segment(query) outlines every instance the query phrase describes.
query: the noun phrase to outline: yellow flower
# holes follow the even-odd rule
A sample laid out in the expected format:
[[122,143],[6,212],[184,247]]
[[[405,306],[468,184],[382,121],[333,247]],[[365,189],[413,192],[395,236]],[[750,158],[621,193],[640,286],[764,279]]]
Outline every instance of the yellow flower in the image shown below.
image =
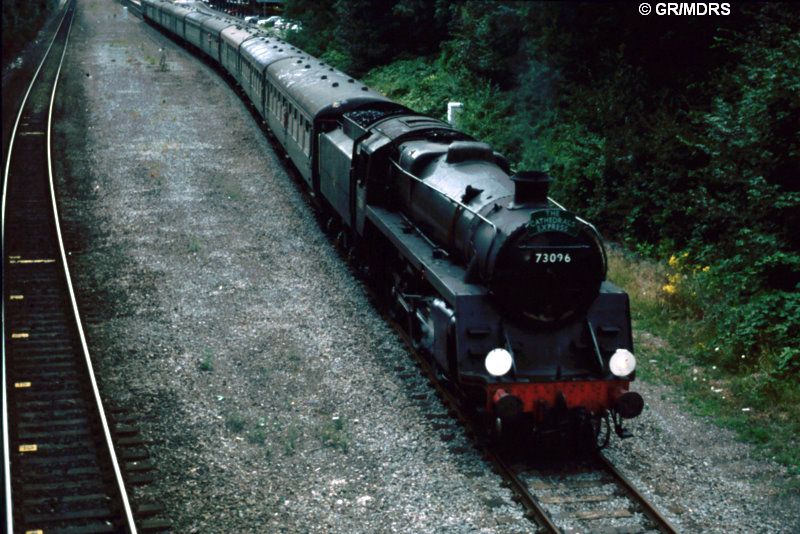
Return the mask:
[[663,291],[668,294],[673,294],[676,292],[677,288],[672,284],[667,284],[662,287]]
[[702,269],[703,272],[709,272],[710,270],[710,266],[704,266]]
[[669,266],[674,268],[677,267],[678,263],[678,260],[675,255],[671,255],[671,256],[668,261]]

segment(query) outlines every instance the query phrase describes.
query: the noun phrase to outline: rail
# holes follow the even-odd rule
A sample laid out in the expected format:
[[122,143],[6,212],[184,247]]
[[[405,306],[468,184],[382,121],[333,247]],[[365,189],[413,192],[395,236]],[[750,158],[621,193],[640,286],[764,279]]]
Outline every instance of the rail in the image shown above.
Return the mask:
[[[39,473],[49,473],[53,480],[67,479],[66,472],[82,470],[67,468],[68,457],[60,456],[65,449],[82,451],[69,453],[82,459],[97,457],[102,465],[110,464],[113,472],[113,486],[103,485],[111,492],[115,517],[114,528],[133,533],[137,531],[123,478],[95,377],[71,279],[59,220],[53,173],[52,148],[52,128],[54,103],[71,31],[76,1],[71,0],[23,98],[11,133],[3,179],[1,240],[3,261],[2,344],[3,469],[7,533],[15,531],[15,491],[25,486],[25,498],[19,499],[18,507],[28,506],[35,511],[19,516],[25,519],[17,528],[28,526],[30,522],[58,525],[77,524],[77,529],[88,528],[86,521],[102,521],[104,505],[88,510],[61,509],[53,502],[53,495],[31,489],[59,485],[61,504],[70,500],[63,494],[64,488],[77,482],[49,483],[40,479],[28,484],[15,484],[17,477],[32,477],[30,470],[14,469],[21,463],[30,464],[25,455],[37,455],[38,465],[52,465],[49,471],[40,467]],[[46,376],[41,369],[48,365],[50,379],[61,384],[60,372],[75,377],[74,365],[82,359],[82,371],[88,378],[93,415],[86,419],[76,416],[63,421],[50,421],[54,407],[39,411],[23,409],[19,406],[49,402],[21,393],[39,385],[35,380],[14,382],[14,407],[9,401],[11,379],[20,375]],[[82,438],[95,424],[97,420],[102,430],[102,447],[86,446],[88,438]],[[41,347],[58,346],[60,354],[47,361],[50,356],[41,354]],[[61,288],[65,288],[67,307],[59,306]],[[31,294],[11,294],[10,282],[16,289],[23,288]],[[14,196],[14,218],[10,219],[9,199]],[[12,440],[18,445],[14,459],[11,455]],[[9,313],[8,302],[15,302],[14,314]],[[42,149],[45,153],[46,167],[41,169]],[[75,335],[79,341],[79,350],[71,345]],[[25,258],[24,252],[45,255]],[[27,295],[32,303],[20,308]],[[82,395],[82,386],[75,386],[76,395]],[[14,255],[9,250],[10,239],[15,247]],[[86,503],[96,495],[82,496]],[[91,473],[96,468],[83,468]],[[41,441],[28,444],[25,440]],[[14,414],[12,435],[12,408]],[[46,124],[45,131],[38,130]]]

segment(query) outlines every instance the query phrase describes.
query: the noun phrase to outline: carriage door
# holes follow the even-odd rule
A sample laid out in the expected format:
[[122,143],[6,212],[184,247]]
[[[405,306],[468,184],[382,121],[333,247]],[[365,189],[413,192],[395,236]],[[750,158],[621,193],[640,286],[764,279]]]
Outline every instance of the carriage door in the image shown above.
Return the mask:
[[282,128],[283,126],[282,138],[284,147],[287,147],[288,139],[289,115],[289,109],[288,102],[286,97],[282,97],[282,105],[281,109],[282,115]]

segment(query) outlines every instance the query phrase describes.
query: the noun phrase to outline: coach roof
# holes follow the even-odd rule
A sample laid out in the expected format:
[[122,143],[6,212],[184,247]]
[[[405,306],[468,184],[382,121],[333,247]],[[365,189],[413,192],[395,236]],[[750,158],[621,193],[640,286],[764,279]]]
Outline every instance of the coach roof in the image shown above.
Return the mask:
[[177,5],[169,3],[163,3],[159,5],[163,11],[172,15],[182,20],[188,13],[192,12],[192,10],[185,7],[186,6]]
[[235,47],[237,47],[245,41],[255,37],[260,37],[262,34],[256,30],[238,25],[236,26],[231,26],[222,30],[221,35],[223,40],[227,43]]
[[217,17],[210,17],[205,19],[201,23],[202,27],[207,31],[211,33],[218,34],[224,29],[231,26],[235,25],[234,20]]
[[269,37],[259,36],[259,37],[245,41],[240,48],[242,56],[251,63],[259,65],[261,71],[273,62],[290,57],[298,57],[302,52],[283,41],[273,37]]
[[298,57],[285,58],[275,62],[267,69],[269,76],[277,81],[295,102],[310,116],[315,117],[322,112],[336,110],[339,114],[371,102],[391,102],[390,100],[340,71],[321,61],[306,54],[298,49],[293,49],[298,53]]

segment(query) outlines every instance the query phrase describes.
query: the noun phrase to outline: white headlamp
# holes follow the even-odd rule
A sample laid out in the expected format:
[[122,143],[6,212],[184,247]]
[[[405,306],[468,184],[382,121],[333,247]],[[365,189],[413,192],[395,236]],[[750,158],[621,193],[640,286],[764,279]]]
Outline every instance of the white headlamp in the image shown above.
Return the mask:
[[609,369],[616,377],[626,377],[634,371],[636,367],[636,360],[633,354],[628,349],[619,348],[614,352],[609,361]]
[[506,349],[500,348],[495,348],[488,353],[485,359],[485,367],[488,373],[494,376],[499,377],[508,373],[513,365],[513,359],[510,353]]

